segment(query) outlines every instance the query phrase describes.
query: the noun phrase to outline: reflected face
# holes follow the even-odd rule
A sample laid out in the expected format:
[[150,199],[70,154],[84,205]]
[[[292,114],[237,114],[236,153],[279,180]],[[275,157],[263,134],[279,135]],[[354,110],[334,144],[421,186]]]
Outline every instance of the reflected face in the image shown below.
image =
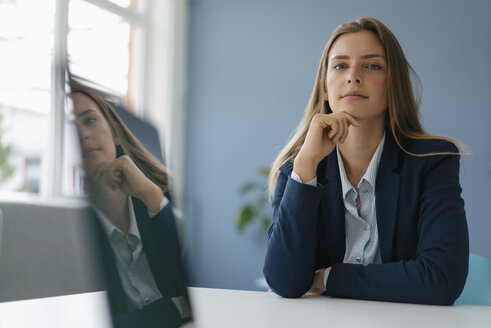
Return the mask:
[[326,84],[327,93],[326,97],[333,112],[346,111],[360,121],[371,119],[384,119],[387,106],[387,89],[388,85],[387,64],[385,51],[377,36],[368,30],[341,35],[334,43],[329,51]]
[[73,102],[75,121],[80,143],[81,151],[85,169],[87,173],[92,172],[101,162],[114,160],[116,157],[116,147],[119,143],[107,121],[96,103],[89,97],[81,93],[75,93],[70,96]]

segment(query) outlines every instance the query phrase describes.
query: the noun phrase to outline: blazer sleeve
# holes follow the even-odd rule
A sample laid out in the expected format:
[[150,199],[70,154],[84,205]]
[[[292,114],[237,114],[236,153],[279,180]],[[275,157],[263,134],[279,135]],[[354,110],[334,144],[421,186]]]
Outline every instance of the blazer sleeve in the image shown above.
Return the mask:
[[314,276],[315,260],[315,251],[317,244],[317,234],[316,230],[318,218],[318,210],[322,195],[322,188],[312,186],[300,183],[290,178],[290,170],[282,169],[278,178],[272,203],[273,209],[273,217],[272,224],[268,232],[268,245],[263,272],[266,280],[271,289],[277,294],[284,297],[300,297],[311,288]]
[[373,300],[441,305],[452,305],[461,293],[466,280],[468,269],[469,245],[467,225],[459,180],[459,156],[453,155],[444,156],[438,155],[428,157],[427,164],[421,177],[421,189],[419,193],[420,210],[419,214],[416,239],[417,243],[415,258],[402,260],[395,262],[364,266],[340,263],[333,265],[327,281],[327,293],[329,296]]

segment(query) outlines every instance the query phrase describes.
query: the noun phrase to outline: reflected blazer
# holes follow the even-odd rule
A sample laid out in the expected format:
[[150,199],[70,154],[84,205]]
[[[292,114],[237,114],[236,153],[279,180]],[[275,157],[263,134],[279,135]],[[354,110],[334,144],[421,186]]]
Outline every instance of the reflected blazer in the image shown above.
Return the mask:
[[99,228],[103,260],[106,273],[107,289],[109,301],[115,327],[177,327],[184,323],[179,312],[170,298],[176,296],[184,296],[189,305],[189,300],[187,293],[185,274],[182,261],[174,214],[170,203],[152,218],[149,217],[147,208],[141,200],[132,197],[135,216],[143,247],[153,276],[157,286],[164,297],[140,309],[129,311],[128,306],[128,299],[121,283],[113,252],[98,218],[96,218]]
[[[382,263],[365,265],[343,263],[345,252],[345,213],[336,150],[320,162],[317,171],[317,187],[299,183],[289,177],[294,165],[288,162],[281,167],[273,199],[273,221],[268,233],[268,245],[263,272],[270,287],[275,293],[285,297],[300,297],[311,288],[316,270],[332,266],[326,285],[326,294],[335,297],[397,302],[446,305],[453,304],[463,290],[468,270],[469,242],[465,212],[459,180],[459,155],[437,155],[425,157],[418,157],[407,154],[397,145],[391,132],[388,128],[376,180],[375,197],[377,225]],[[457,153],[457,148],[450,142],[439,140],[405,140],[400,141],[406,150],[412,153],[448,152]]]

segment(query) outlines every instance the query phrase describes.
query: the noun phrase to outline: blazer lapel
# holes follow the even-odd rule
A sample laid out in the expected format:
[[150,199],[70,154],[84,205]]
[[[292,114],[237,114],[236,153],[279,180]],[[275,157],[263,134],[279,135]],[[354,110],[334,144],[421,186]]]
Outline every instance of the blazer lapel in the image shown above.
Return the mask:
[[326,180],[324,181],[324,195],[321,206],[323,210],[324,225],[326,230],[323,235],[328,237],[326,240],[326,246],[328,250],[334,250],[334,252],[329,252],[330,261],[334,263],[343,261],[346,247],[345,222],[345,216],[344,207],[337,155],[336,151],[333,151],[327,158],[324,172]]
[[394,139],[390,130],[386,128],[386,137],[383,151],[378,170],[375,190],[377,226],[378,232],[381,255],[382,263],[392,261],[393,237],[397,219],[397,212],[399,196],[399,190],[401,177],[396,171],[399,161],[399,157],[400,151]]
[[155,242],[159,239],[154,238],[154,234],[161,229],[155,229],[152,226],[152,220],[157,221],[154,218],[150,219],[147,208],[145,206],[142,201],[136,198],[132,197],[132,200],[136,219],[143,247],[145,253],[151,270],[158,287],[162,293],[164,290],[160,283],[160,278],[163,274],[163,268],[161,264],[162,262],[159,245]]
[[148,211],[143,202],[135,198],[132,198],[138,225],[144,249],[148,262],[156,283],[162,294],[169,297],[185,295],[186,285],[177,232],[171,206],[169,205],[154,217],[149,218]]

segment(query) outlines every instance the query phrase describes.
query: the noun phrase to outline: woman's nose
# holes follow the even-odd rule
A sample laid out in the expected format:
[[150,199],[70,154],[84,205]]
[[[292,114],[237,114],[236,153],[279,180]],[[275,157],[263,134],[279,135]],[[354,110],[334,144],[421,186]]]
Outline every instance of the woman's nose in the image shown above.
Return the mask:
[[84,141],[83,140],[88,138],[89,134],[86,128],[77,124],[77,132],[80,142]]
[[361,75],[360,71],[356,68],[351,68],[347,77],[347,83],[349,84],[353,83],[360,84],[362,83]]

